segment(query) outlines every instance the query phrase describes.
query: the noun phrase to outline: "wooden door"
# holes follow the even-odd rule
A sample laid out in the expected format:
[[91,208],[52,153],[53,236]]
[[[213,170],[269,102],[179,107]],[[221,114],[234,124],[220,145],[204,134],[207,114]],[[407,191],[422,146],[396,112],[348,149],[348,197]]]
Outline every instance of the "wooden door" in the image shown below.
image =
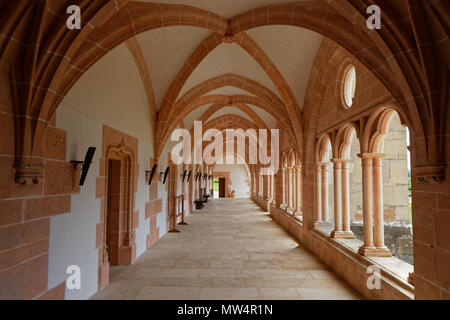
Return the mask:
[[219,178],[219,198],[225,198],[225,178]]

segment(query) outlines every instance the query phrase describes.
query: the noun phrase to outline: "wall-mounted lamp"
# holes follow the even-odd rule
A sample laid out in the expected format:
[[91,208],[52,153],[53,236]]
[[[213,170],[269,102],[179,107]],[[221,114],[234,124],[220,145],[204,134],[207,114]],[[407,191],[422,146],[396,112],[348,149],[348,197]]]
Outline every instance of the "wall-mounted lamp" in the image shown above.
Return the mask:
[[213,177],[211,176],[213,175],[209,175],[209,180],[212,180]]
[[165,171],[166,172],[160,172],[160,175],[163,176],[163,184],[165,184],[166,180],[170,170],[170,167],[167,167]]
[[149,171],[145,171],[147,184],[150,185],[151,185],[152,180],[156,171],[157,165],[158,164],[154,164],[151,170]]
[[187,182],[189,182],[192,172],[192,170],[190,170],[187,178]]
[[182,182],[184,182],[187,174],[187,170],[184,170],[183,174],[180,174],[180,177],[182,177]]
[[203,179],[206,180],[208,176],[206,173],[203,175]]
[[76,161],[74,160],[70,162],[74,164],[75,171],[76,170],[78,170],[79,166],[80,165],[81,165],[81,169],[82,171],[79,184],[81,186],[83,186],[90,167],[94,155],[96,150],[96,147],[89,147],[86,153],[84,161]]

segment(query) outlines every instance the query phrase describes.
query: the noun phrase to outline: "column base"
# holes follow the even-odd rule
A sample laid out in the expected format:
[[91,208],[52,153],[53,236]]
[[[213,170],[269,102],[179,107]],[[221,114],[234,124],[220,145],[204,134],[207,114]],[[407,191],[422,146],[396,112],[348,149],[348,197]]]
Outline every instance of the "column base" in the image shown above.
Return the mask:
[[318,228],[321,224],[322,223],[325,221],[314,221],[314,228]]
[[301,216],[303,215],[302,211],[295,211],[294,214],[294,216],[298,216],[296,217]]
[[174,228],[168,231],[170,233],[179,233],[180,231],[178,229]]
[[185,222],[181,222],[179,223],[177,224],[179,225],[189,225]]
[[123,246],[119,247],[117,265],[129,265],[133,264],[136,260],[136,247],[134,243],[132,246]]
[[101,290],[105,288],[105,287],[109,285],[109,274],[110,266],[108,262],[106,262],[98,266],[100,267],[99,268],[98,281],[99,290]]
[[338,239],[354,239],[356,238],[353,232],[351,231],[335,231],[333,230],[331,234],[331,238]]
[[391,257],[392,255],[390,251],[387,247],[374,247],[376,246],[371,247],[361,246],[358,251],[359,254],[363,256],[370,257]]

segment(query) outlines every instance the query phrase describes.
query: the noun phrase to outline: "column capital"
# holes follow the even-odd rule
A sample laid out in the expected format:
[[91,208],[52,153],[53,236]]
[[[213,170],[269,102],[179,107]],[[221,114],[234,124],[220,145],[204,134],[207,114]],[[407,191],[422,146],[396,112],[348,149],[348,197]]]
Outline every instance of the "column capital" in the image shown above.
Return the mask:
[[362,159],[378,159],[383,158],[387,155],[383,153],[361,153],[356,155]]
[[320,164],[321,168],[326,170],[330,166],[331,162],[321,162]]
[[337,159],[333,159],[330,161],[334,164],[334,168],[341,168],[342,164],[344,160],[345,159],[339,159],[335,158]]

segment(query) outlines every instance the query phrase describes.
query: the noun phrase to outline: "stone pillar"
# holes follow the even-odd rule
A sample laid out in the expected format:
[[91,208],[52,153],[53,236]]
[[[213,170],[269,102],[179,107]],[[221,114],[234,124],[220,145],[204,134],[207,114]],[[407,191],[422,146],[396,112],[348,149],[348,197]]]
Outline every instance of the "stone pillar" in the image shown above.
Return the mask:
[[273,198],[273,193],[272,186],[273,176],[271,173],[268,177],[268,181],[269,187],[268,185],[269,192],[269,196],[270,202]]
[[328,204],[329,200],[328,193],[328,163],[322,163],[321,166],[322,187],[322,221],[328,221],[329,219],[329,208]]
[[267,175],[262,175],[263,183],[263,198],[264,200],[268,200],[269,198],[269,176]]
[[319,222],[323,221],[322,212],[322,205],[321,207],[322,202],[322,198],[321,194],[322,188],[321,184],[322,180],[321,175],[322,171],[320,162],[315,167],[315,197],[315,205],[316,209],[315,220],[315,224],[319,223]]
[[348,239],[354,239],[355,237],[353,233],[350,228],[350,206],[351,208],[350,197],[349,164],[349,160],[342,160],[342,172],[341,176],[342,180],[342,218],[343,228],[342,237]]
[[382,154],[373,154],[373,197],[374,211],[373,215],[374,221],[374,244],[376,248],[376,256],[391,256],[390,250],[384,245],[384,212],[383,193],[382,170],[382,158],[385,156]]
[[277,184],[275,183],[277,182],[275,174],[272,173],[271,176],[271,203],[276,206],[275,193],[276,195],[275,190]]
[[340,159],[333,159],[332,161],[334,164],[333,168],[334,176],[334,221],[335,227],[331,234],[331,238],[341,238],[342,230],[342,163]]
[[367,256],[371,252],[375,250],[375,247],[373,241],[373,203],[372,180],[373,176],[372,163],[372,157],[368,154],[361,154],[357,155],[362,159],[362,169],[363,191],[363,213],[364,235],[364,245],[360,247],[358,252],[362,255]]
[[288,170],[288,176],[289,180],[288,183],[289,187],[288,198],[288,209],[289,211],[293,211],[295,210],[294,201],[294,193],[295,195],[294,186],[294,169],[293,167],[289,167]]
[[302,216],[302,206],[301,208],[302,203],[301,199],[302,191],[302,168],[301,166],[297,166],[295,167],[296,177],[296,206],[295,215],[298,216]]
[[255,196],[256,192],[256,172],[255,174],[256,169],[253,165],[252,176],[252,192]]
[[275,206],[278,210],[283,203],[283,178],[282,169],[281,169],[273,176],[274,180],[273,196],[274,198],[273,202]]
[[287,200],[286,202],[287,197],[286,182],[286,173],[287,169],[285,168],[281,168],[282,174],[282,192],[282,205],[287,205]]

